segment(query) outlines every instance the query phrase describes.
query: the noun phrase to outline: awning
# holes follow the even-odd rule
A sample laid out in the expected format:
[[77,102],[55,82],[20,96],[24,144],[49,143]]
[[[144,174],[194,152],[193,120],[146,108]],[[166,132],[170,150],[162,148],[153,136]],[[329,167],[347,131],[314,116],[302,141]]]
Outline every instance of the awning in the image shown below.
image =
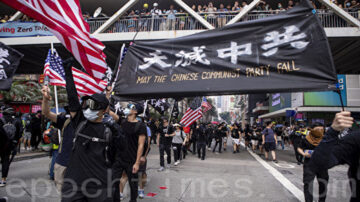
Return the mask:
[[254,113],[260,113],[265,111],[269,111],[269,106],[259,106],[255,108],[251,111]]
[[[342,108],[340,107],[300,107],[296,108],[288,108],[282,109],[274,112],[268,113],[260,116],[258,117],[262,119],[267,118],[272,118],[277,117],[286,116],[286,111],[289,110],[295,110],[299,113],[304,112],[331,112],[336,113],[342,111]],[[347,111],[354,112],[360,112],[360,107],[345,107],[346,112]]]

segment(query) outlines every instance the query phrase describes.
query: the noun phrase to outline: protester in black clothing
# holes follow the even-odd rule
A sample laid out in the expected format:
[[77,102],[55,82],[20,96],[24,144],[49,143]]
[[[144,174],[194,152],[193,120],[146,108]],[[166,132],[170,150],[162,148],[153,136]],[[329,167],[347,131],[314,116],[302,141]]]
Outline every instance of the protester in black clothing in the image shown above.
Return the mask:
[[214,130],[211,123],[209,123],[206,128],[206,132],[208,139],[207,137],[207,142],[208,150],[211,151],[211,147],[212,141],[214,137]]
[[[97,94],[82,97],[82,105],[80,105],[71,69],[71,62],[66,62],[64,66],[66,77],[66,88],[68,96],[69,108],[71,119],[71,123],[75,130],[75,137],[73,141],[73,146],[71,155],[64,179],[64,183],[62,189],[62,202],[79,201],[112,201],[112,185],[109,181],[112,177],[111,167],[114,161],[116,149],[125,146],[118,140],[120,129],[116,124],[111,125],[102,123],[104,115],[109,109],[109,102],[107,98],[104,94]],[[136,173],[138,169],[138,165],[134,165],[133,172]]]
[[219,153],[222,153],[221,149],[222,147],[222,142],[224,130],[224,126],[225,128],[224,124],[220,124],[216,130],[215,133],[215,145],[213,149],[213,151],[214,153],[218,144],[219,146]]
[[171,152],[172,136],[174,132],[174,131],[173,127],[169,125],[168,120],[165,118],[162,119],[163,123],[159,128],[157,137],[157,141],[160,153],[160,165],[159,172],[164,171],[165,167],[164,158],[164,152],[166,152],[167,156],[167,168],[170,168],[171,160]]
[[197,135],[197,148],[198,158],[201,158],[201,160],[205,160],[206,152],[206,144],[207,138],[206,129],[204,125],[202,124],[197,124],[195,131]]
[[244,131],[245,139],[244,137],[245,141],[245,147],[247,150],[248,146],[250,149],[251,138],[252,134],[252,130],[249,124],[246,124],[245,127]]
[[10,164],[10,156],[16,154],[16,147],[21,137],[22,133],[22,125],[19,121],[15,116],[15,112],[13,108],[9,107],[3,110],[3,116],[0,121],[0,155],[2,167],[1,172],[2,170],[2,179],[0,183],[0,187],[2,187],[6,186],[6,182],[9,170]]
[[37,111],[35,115],[33,116],[32,116],[30,124],[31,126],[31,138],[30,143],[33,149],[36,150],[37,150],[40,143],[42,139],[41,124],[41,111]]
[[311,128],[310,133],[303,139],[298,148],[298,152],[304,157],[303,174],[304,191],[305,201],[308,202],[313,202],[313,185],[315,177],[316,177],[319,184],[319,202],[325,202],[326,198],[328,180],[329,180],[328,170],[326,169],[322,170],[318,172],[313,172],[309,166],[311,155],[314,149],[318,146],[322,139],[324,134],[324,128],[323,124],[319,123],[315,123]]
[[196,123],[191,126],[190,139],[190,144],[192,144],[192,154],[195,155],[197,150],[196,151],[197,141],[197,134],[195,130],[197,125],[197,123]]
[[241,134],[242,133],[241,129],[239,129],[237,124],[233,124],[231,132],[231,134],[233,145],[233,153],[239,153],[240,151]]
[[157,135],[156,137],[157,131],[158,130],[157,127],[156,122],[151,116],[148,123],[150,130],[151,128],[151,142],[152,140],[154,144],[157,144],[156,139]]
[[294,131],[291,135],[290,138],[292,142],[294,148],[296,160],[298,165],[301,165],[303,160],[303,156],[297,150],[302,140],[302,136],[301,131],[303,130],[303,126],[299,126],[301,127],[296,127]]
[[259,152],[258,155],[260,155],[260,156],[264,154],[264,150],[262,142],[262,134],[263,128],[262,130],[261,126],[258,126],[255,131],[256,137],[257,135],[258,144],[257,144],[259,148]]
[[341,112],[337,113],[331,126],[326,132],[320,144],[316,148],[311,157],[309,164],[309,168],[315,173],[323,171],[331,168],[338,165],[345,164],[349,165],[348,175],[351,191],[351,197],[350,202],[355,202],[360,201],[360,133],[359,129],[354,130],[340,140],[339,141],[339,136],[340,132],[353,126],[354,120],[351,116],[351,112]]
[[[114,188],[114,201],[120,201],[119,180],[122,176],[123,172],[125,172],[129,182],[131,193],[131,197],[130,201],[136,201],[138,194],[138,171],[140,166],[141,158],[143,155],[144,146],[145,142],[145,138],[147,138],[147,132],[146,125],[136,119],[138,113],[143,112],[143,107],[139,104],[129,104],[124,111],[124,113],[127,118],[121,122],[121,127],[125,136],[127,147],[119,151],[116,157],[116,160],[113,166],[113,178],[115,179]],[[143,163],[145,163],[147,159],[143,159]]]

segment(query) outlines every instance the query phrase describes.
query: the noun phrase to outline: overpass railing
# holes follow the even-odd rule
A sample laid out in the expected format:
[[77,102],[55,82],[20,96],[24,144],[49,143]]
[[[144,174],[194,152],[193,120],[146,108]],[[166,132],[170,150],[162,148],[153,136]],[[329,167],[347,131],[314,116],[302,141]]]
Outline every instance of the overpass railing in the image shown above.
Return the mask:
[[[201,30],[206,29],[203,25],[194,18],[188,14],[181,14],[179,13],[172,16],[165,15],[155,16],[143,16],[135,15],[122,17],[106,30],[105,33],[131,32],[144,31],[142,32],[157,31],[186,30]],[[317,10],[317,14],[324,28],[332,28],[351,27],[351,25],[330,10]],[[212,13],[200,13],[201,16],[216,28],[224,26],[234,17],[235,17],[237,13],[229,12],[223,13],[216,12]],[[264,18],[278,14],[280,11],[252,11],[241,19],[240,21],[249,21]],[[88,24],[89,22],[91,33],[98,29],[101,25],[105,23],[108,18],[98,18],[94,19],[88,19]],[[348,13],[360,21],[360,10],[358,11],[349,11]]]

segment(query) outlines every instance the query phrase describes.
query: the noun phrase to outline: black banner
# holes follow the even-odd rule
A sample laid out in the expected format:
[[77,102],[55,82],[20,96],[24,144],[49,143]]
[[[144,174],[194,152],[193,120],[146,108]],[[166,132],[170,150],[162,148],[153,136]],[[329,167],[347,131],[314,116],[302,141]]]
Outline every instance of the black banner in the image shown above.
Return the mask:
[[13,78],[14,75],[22,57],[24,55],[14,49],[11,48],[0,42],[0,90],[10,90]]
[[174,39],[148,42],[138,42],[129,48],[116,83],[115,90],[117,96],[138,98],[167,97],[180,97],[209,95],[282,92],[322,90],[327,90],[331,84],[336,83],[336,74],[326,35],[314,10],[307,0],[302,0],[298,6],[276,15],[258,20],[241,22],[222,28],[184,37]]

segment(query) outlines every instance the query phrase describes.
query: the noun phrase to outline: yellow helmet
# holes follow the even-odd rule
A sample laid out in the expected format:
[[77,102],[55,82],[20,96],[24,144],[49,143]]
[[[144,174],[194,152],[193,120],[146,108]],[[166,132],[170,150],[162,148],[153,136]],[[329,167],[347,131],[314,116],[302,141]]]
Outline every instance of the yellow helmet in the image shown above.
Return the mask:
[[143,6],[144,8],[148,8],[148,4],[146,2]]

